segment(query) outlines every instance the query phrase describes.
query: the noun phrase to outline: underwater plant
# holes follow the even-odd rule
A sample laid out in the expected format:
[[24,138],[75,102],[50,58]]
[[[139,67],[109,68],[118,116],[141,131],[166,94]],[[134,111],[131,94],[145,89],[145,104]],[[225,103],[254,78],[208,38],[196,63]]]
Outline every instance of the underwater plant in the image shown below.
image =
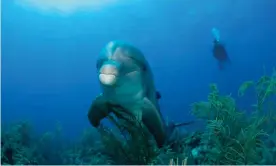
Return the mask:
[[[268,148],[265,142],[269,138],[267,125],[275,129],[275,125],[268,123],[268,116],[264,113],[265,103],[269,102],[269,98],[276,94],[275,91],[275,71],[274,69],[272,76],[263,76],[255,83],[252,81],[248,81],[242,84],[238,92],[239,96],[243,96],[248,88],[255,85],[257,100],[256,111],[249,116],[238,109],[234,99],[230,96],[224,96],[220,94],[216,84],[211,84],[210,87],[211,92],[208,96],[208,101],[193,103],[192,106],[192,113],[198,118],[206,120],[207,124],[205,132],[202,134],[201,143],[201,149],[197,149],[198,152],[196,153],[199,163],[204,164],[262,164],[268,163],[264,154],[264,153]],[[274,106],[274,112],[276,110]],[[262,111],[262,114],[258,113]]]
[[274,68],[271,75],[270,76],[265,74],[265,75],[261,77],[258,81],[254,82],[255,81],[247,81],[243,83],[240,87],[238,91],[238,95],[240,96],[244,96],[246,91],[250,88],[254,88],[255,93],[256,97],[256,104],[252,105],[257,109],[258,112],[264,111],[265,107],[265,104],[267,104],[267,101],[270,105],[271,108],[273,104],[274,108],[276,105],[275,101],[276,91],[276,72],[275,68]]
[[111,163],[105,155],[101,153],[102,145],[99,139],[99,135],[93,128],[89,128],[89,129],[84,130],[80,140],[72,143],[71,146],[68,147],[64,153],[63,158],[63,164],[67,164],[69,165],[73,164],[78,165],[108,165]]
[[32,125],[26,120],[8,127],[2,126],[1,135],[1,165],[51,165],[55,164],[62,165],[149,165],[191,165],[203,164],[208,165],[227,164],[231,165],[258,164],[276,164],[276,105],[275,101],[276,93],[276,72],[274,69],[272,75],[265,75],[256,81],[247,81],[242,84],[238,91],[238,96],[243,97],[249,89],[253,90],[256,95],[256,101],[253,105],[254,111],[249,113],[239,109],[235,99],[230,95],[223,95],[219,90],[216,84],[210,84],[210,92],[206,101],[196,102],[192,104],[192,114],[198,118],[206,121],[206,128],[202,131],[196,131],[178,135],[179,138],[162,148],[158,148],[155,140],[143,123],[134,117],[127,115],[122,115],[124,118],[117,119],[116,116],[109,115],[108,119],[113,124],[112,128],[102,125],[97,129],[93,128],[89,128],[85,130],[78,140],[70,142],[62,133],[62,129],[61,124],[57,123],[56,130],[38,135],[32,129]]
[[267,134],[259,127],[262,122],[262,118],[250,123],[247,120],[245,114],[237,109],[235,102],[233,98],[229,96],[224,96],[220,95],[218,89],[216,85],[213,84],[210,86],[211,92],[208,97],[208,102],[200,103],[193,103],[193,114],[200,118],[207,120],[207,126],[205,131],[202,136],[201,141],[202,146],[207,148],[201,149],[206,153],[204,158],[199,163],[206,164],[258,164],[259,159],[258,150],[262,145],[262,141],[261,138]]
[[36,164],[38,159],[34,157],[36,152],[35,148],[32,143],[33,139],[31,136],[32,129],[30,123],[26,121],[24,121],[18,124],[14,124],[8,129],[1,130],[1,164],[8,165],[19,165],[32,164]]
[[133,165],[164,164],[168,164],[170,159],[174,157],[174,153],[171,152],[169,148],[165,147],[161,149],[158,148],[156,143],[153,138],[153,137],[141,121],[138,120],[134,117],[129,117],[126,119],[116,119],[115,116],[110,115],[108,118],[116,126],[115,130],[102,126],[98,129],[102,137],[102,142],[105,147],[102,152],[107,155],[112,162],[112,164],[121,165],[121,164],[128,165]]
[[56,129],[52,132],[46,132],[41,135],[36,135],[32,129],[32,125],[27,121],[24,121],[8,126],[1,130],[1,165],[29,165],[27,164],[35,165],[62,165],[66,164],[87,165],[94,165],[98,164],[103,165],[109,164],[104,156],[100,154],[99,148],[97,145],[97,139],[95,131],[85,130],[79,141],[75,141],[71,143],[62,135],[62,131],[61,124],[57,124]]

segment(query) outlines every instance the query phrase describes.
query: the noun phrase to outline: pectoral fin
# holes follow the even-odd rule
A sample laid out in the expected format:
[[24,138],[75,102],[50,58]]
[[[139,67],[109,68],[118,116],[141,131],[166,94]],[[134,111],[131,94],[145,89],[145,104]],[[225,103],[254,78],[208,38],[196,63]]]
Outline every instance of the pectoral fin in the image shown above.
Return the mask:
[[144,98],[142,106],[142,118],[143,122],[148,129],[154,137],[159,147],[161,147],[164,143],[166,140],[165,125],[161,116],[159,112],[155,106],[148,98]]
[[88,119],[91,125],[95,127],[98,127],[100,125],[100,121],[108,115],[110,111],[107,103],[102,95],[100,95],[96,97],[91,106],[88,112]]

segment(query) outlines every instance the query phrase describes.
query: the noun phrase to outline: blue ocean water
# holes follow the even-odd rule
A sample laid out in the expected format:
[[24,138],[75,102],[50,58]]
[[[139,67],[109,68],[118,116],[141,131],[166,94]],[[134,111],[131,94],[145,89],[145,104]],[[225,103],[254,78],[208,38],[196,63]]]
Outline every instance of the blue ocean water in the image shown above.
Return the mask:
[[[270,0],[211,0],[207,1],[197,0],[176,0],[172,1],[160,0],[137,0],[129,1],[123,0],[107,5],[103,5],[97,10],[91,9],[70,11],[58,9],[53,10],[43,9],[22,4],[15,0],[2,0],[2,96],[1,100],[2,124],[26,120],[30,120],[38,132],[44,132],[55,128],[57,121],[61,124],[66,135],[72,138],[78,137],[83,129],[91,127],[87,118],[87,111],[92,101],[100,92],[96,71],[96,59],[102,48],[111,40],[121,40],[132,43],[144,53],[152,68],[156,85],[162,96],[160,103],[163,115],[177,122],[190,120],[194,118],[190,113],[190,104],[197,101],[205,100],[208,94],[210,83],[217,83],[222,93],[231,94],[235,97],[241,83],[248,80],[255,80],[262,76],[265,70],[270,71],[276,64],[276,24],[275,20],[276,12],[276,0]],[[214,27],[220,30],[220,39],[224,44],[233,63],[223,71],[218,69],[217,61],[212,57],[212,44],[213,40],[212,31]],[[254,99],[249,97],[236,101],[244,108]]]

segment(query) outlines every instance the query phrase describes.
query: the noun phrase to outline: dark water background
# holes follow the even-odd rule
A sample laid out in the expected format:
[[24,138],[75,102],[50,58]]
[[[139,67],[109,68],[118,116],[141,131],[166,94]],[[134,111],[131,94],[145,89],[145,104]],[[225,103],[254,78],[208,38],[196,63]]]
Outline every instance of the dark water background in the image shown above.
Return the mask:
[[[276,63],[276,9],[276,0],[210,0],[206,1],[198,0],[140,0],[128,1],[124,0],[104,7],[100,10],[81,10],[65,14],[61,12],[42,12],[37,9],[23,7],[13,0],[2,0],[2,108],[2,124],[24,120],[30,120],[39,132],[55,129],[56,122],[60,122],[64,128],[65,134],[73,138],[81,133],[84,128],[90,127],[87,118],[87,111],[94,97],[100,93],[95,64],[97,56],[104,45],[111,40],[123,40],[131,43],[142,50],[150,64],[154,73],[156,85],[162,95],[161,104],[161,112],[170,119],[176,121],[184,121],[194,119],[190,114],[190,103],[205,100],[209,91],[208,85],[213,82],[218,84],[221,91],[226,94],[231,93],[236,96],[239,85],[244,81],[257,79],[264,74],[264,67],[269,72]],[[221,39],[225,44],[233,64],[224,71],[218,70],[218,65],[211,53],[213,37],[210,31],[214,26],[221,31]],[[253,96],[249,96],[237,101],[242,108],[254,100]]]

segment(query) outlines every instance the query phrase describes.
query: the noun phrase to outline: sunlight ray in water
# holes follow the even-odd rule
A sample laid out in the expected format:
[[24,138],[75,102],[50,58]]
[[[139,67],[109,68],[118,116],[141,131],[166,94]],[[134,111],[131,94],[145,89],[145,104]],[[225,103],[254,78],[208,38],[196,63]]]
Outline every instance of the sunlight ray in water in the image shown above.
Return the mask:
[[118,1],[119,0],[15,0],[14,2],[18,5],[30,9],[36,9],[40,11],[41,12],[56,12],[64,14],[70,14],[79,11],[91,11],[100,10]]

